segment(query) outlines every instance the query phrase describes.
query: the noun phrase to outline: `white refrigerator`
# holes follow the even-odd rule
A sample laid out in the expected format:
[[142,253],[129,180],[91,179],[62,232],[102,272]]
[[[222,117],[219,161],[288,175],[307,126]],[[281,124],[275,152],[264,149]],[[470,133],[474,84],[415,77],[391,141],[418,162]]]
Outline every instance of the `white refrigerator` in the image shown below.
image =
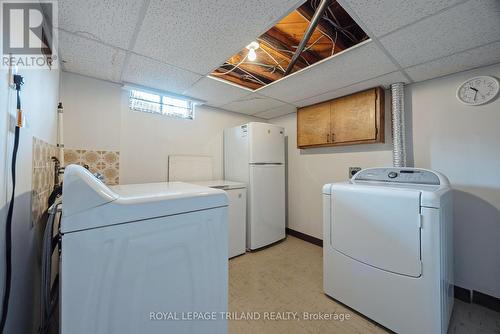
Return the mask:
[[247,208],[247,249],[254,250],[268,245],[285,238],[285,149],[284,128],[266,123],[251,122],[243,125],[224,130],[224,172],[226,180],[243,182],[248,185]]

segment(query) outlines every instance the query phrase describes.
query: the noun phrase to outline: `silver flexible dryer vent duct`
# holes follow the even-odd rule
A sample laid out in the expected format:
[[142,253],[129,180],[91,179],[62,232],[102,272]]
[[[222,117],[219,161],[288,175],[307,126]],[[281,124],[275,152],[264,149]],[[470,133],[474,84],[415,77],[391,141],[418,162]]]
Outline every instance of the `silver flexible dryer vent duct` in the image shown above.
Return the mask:
[[393,146],[393,167],[406,167],[407,165],[405,132],[404,97],[404,83],[395,83],[391,84],[392,104],[392,124]]

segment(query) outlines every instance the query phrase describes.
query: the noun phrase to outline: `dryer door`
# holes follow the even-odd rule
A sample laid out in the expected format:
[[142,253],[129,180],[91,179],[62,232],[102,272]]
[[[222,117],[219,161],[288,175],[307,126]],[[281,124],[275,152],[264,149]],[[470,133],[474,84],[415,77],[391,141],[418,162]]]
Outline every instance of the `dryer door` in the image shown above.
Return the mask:
[[334,249],[353,259],[374,267],[387,271],[418,278],[421,274],[420,235],[420,191],[357,185],[345,185],[332,188],[332,206],[331,243]]

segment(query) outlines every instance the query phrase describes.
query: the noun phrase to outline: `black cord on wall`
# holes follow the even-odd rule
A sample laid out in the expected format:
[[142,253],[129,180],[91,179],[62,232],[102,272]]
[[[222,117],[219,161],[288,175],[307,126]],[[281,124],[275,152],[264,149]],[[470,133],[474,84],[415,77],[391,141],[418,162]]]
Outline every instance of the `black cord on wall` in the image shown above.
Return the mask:
[[20,128],[22,124],[21,105],[20,90],[21,92],[21,85],[24,84],[22,75],[14,75],[14,82],[17,93],[17,123],[15,129],[15,134],[12,158],[11,170],[12,182],[12,193],[8,211],[5,229],[5,261],[6,265],[5,278],[5,289],[2,306],[2,315],[0,325],[0,330],[3,334],[8,313],[11,286],[12,266],[12,222],[15,198],[16,176],[16,172],[17,154],[19,146]]

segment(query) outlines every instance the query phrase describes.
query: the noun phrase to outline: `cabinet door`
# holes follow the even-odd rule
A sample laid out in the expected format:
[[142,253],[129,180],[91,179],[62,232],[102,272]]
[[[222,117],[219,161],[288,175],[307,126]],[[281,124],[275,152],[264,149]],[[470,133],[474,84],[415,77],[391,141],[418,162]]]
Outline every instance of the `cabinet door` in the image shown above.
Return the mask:
[[380,109],[379,105],[380,101],[380,95],[377,89],[371,89],[362,92],[336,99],[331,102],[331,140],[333,144],[348,143],[354,143],[366,141],[372,142],[377,140],[378,131],[380,123]]
[[330,141],[330,102],[327,102],[302,108],[298,110],[297,123],[297,146],[299,147],[328,144]]

